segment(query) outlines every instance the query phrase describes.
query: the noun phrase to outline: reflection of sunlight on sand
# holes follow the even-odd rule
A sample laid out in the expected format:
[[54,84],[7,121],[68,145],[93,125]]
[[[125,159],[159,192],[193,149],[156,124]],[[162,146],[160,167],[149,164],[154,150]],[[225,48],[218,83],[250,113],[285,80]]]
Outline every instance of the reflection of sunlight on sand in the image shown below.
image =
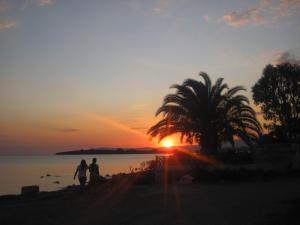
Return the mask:
[[[174,198],[175,199],[177,215],[180,218],[182,215],[181,199],[179,194],[178,192],[177,185],[172,185],[172,180],[170,184],[169,181],[173,179],[173,173],[180,170],[184,171],[187,164],[181,161],[182,157],[186,156],[197,161],[202,162],[207,165],[216,165],[217,161],[213,159],[198,152],[198,153],[193,152],[184,148],[185,147],[176,146],[176,151],[180,154],[176,156],[176,154],[170,157],[165,157],[163,161],[164,161],[162,171],[162,182],[164,190],[163,199],[163,203],[165,208],[170,207],[167,205],[169,197],[170,198]],[[191,160],[189,159],[189,163],[191,163]]]

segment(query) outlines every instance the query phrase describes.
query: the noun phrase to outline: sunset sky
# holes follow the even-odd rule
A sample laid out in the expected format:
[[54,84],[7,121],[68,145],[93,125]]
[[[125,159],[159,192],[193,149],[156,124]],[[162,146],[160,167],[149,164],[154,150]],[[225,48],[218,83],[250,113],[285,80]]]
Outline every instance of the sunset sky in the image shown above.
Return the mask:
[[155,122],[154,113],[161,104],[164,96],[172,91],[168,88],[175,83],[180,83],[186,78],[198,78],[198,73],[205,70],[213,80],[221,76],[229,86],[244,85],[248,90],[245,95],[251,97],[250,89],[261,75],[262,70],[266,64],[286,61],[299,62],[300,42],[300,0],[260,0],[256,1],[222,0],[84,0],[0,0],[0,154],[17,153],[51,153],[63,150],[107,146],[118,147],[133,147],[156,146],[156,141],[149,141],[146,131]]

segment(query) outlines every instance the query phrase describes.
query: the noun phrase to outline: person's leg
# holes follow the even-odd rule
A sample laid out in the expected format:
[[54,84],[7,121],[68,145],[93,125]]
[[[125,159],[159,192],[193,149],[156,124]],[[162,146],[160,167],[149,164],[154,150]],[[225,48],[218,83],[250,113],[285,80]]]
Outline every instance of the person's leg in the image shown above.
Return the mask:
[[83,177],[82,185],[85,186],[87,179],[86,177]]
[[79,178],[81,192],[83,192],[83,191],[85,187],[86,181],[86,177],[81,177],[83,178]]
[[90,174],[90,179],[89,183],[90,185],[94,185],[94,177],[91,175]]
[[80,187],[81,186],[85,185],[84,184],[84,178],[79,178]]

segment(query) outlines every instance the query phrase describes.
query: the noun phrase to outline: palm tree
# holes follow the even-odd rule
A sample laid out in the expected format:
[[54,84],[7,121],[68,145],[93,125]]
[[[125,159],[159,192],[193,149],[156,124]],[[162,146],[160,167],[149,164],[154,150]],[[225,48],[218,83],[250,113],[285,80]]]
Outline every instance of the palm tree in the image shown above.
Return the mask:
[[164,117],[147,131],[151,137],[158,137],[159,141],[168,136],[177,133],[181,133],[181,142],[185,141],[189,143],[197,142],[202,152],[210,154],[215,154],[223,142],[230,142],[234,148],[234,136],[238,137],[250,146],[257,140],[261,133],[261,126],[257,120],[254,110],[250,107],[248,98],[243,95],[238,95],[237,92],[247,89],[241,86],[237,86],[230,89],[226,83],[223,83],[223,78],[219,78],[213,86],[209,77],[206,73],[202,72],[198,75],[203,78],[204,82],[191,79],[187,79],[180,85],[174,84],[170,87],[176,89],[176,93],[167,95],[164,99],[162,106],[156,111],[156,116],[161,115]]

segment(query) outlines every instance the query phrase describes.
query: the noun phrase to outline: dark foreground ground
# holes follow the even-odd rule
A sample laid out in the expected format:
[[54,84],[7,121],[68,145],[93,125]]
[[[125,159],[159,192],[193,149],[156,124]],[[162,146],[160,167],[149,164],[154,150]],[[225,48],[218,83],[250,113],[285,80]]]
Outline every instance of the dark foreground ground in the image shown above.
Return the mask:
[[41,196],[35,199],[23,199],[19,198],[11,199],[0,199],[0,225],[6,225],[20,224],[25,225],[55,225],[67,225],[84,224],[88,225],[99,224],[108,225],[112,224],[133,225],[152,225],[157,224],[167,225],[186,224],[209,225],[227,225],[265,224],[280,225],[297,224],[300,220],[300,178],[288,178],[269,181],[234,183],[195,184],[171,186],[167,188],[163,186],[131,186],[128,180],[118,184],[103,186],[98,190],[91,190],[83,194],[66,192]]

